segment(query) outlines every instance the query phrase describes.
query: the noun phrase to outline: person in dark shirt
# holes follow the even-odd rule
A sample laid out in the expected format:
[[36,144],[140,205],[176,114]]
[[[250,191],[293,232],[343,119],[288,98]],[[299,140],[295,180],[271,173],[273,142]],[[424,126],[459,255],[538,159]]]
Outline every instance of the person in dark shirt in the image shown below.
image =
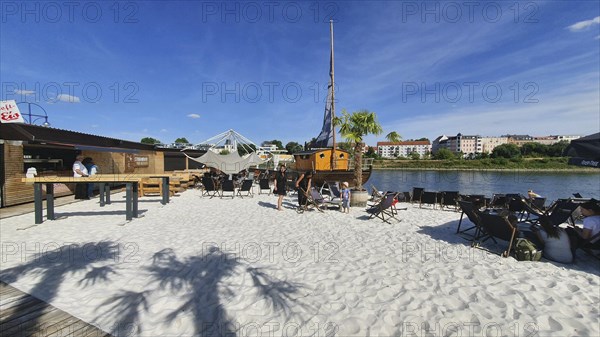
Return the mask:
[[274,182],[274,191],[278,196],[278,200],[277,209],[282,212],[282,203],[283,199],[286,194],[286,190],[287,174],[285,165],[281,164],[278,171],[276,172]]
[[300,208],[304,207],[306,204],[306,199],[307,201],[306,194],[310,192],[311,182],[313,174],[310,170],[300,175],[295,185],[298,190],[298,201]]

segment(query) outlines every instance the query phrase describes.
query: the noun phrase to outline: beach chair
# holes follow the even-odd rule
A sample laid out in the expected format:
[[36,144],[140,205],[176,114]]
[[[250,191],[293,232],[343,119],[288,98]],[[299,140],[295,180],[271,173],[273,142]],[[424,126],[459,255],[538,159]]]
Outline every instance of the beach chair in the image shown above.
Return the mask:
[[420,197],[420,202],[419,207],[421,208],[423,204],[428,204],[433,206],[433,209],[436,209],[436,205],[440,203],[440,199],[441,195],[437,192],[423,191]]
[[336,182],[332,183],[326,183],[328,187],[327,191],[328,193],[328,198],[329,196],[328,202],[333,205],[335,205],[341,208],[342,202],[343,201],[341,192]]
[[216,188],[214,180],[210,177],[202,177],[202,186],[203,184],[202,196],[209,196],[212,198],[218,194],[218,190]]
[[[583,241],[577,248],[582,250],[589,255],[596,258],[600,260],[600,237],[600,232],[590,238],[586,240]],[[595,251],[599,251],[599,252],[593,252]]]
[[222,198],[226,195],[223,194],[226,192],[231,193],[232,200],[235,196],[235,188],[234,181],[232,180],[224,180],[221,185],[221,189],[220,198]]
[[[460,234],[475,229],[475,234],[471,235],[474,238],[478,236],[479,234],[480,223],[479,212],[476,206],[473,202],[462,200],[458,200],[458,203],[461,210],[461,214],[457,229],[456,234]],[[461,230],[461,226],[463,219],[464,215],[467,215],[467,218],[472,222],[473,226],[466,229]]]
[[396,218],[397,211],[394,210],[396,199],[398,193],[388,193],[381,199],[379,203],[367,209],[366,212],[370,214],[369,218],[376,217],[387,223],[390,223],[389,219],[395,219],[401,222],[401,220]]
[[377,203],[386,195],[378,189],[373,185],[371,185],[371,200],[373,203]]
[[488,206],[489,208],[498,209],[506,209],[509,199],[505,194],[494,194],[491,201]]
[[517,226],[512,224],[507,217],[501,215],[483,212],[479,214],[481,230],[485,231],[485,235],[479,235],[475,240],[485,239],[476,243],[473,247],[479,247],[480,242],[483,242],[490,238],[496,238],[508,242],[508,245],[506,249],[501,255],[503,257],[508,257],[512,251],[514,242],[518,232]]
[[410,203],[412,199],[411,193],[409,192],[402,192],[402,193],[404,197],[404,202]]
[[457,201],[459,198],[459,192],[457,191],[444,191],[442,192],[441,193],[442,197],[441,206],[442,210],[445,207],[453,207],[456,212],[458,209],[458,205]]
[[259,180],[259,194],[263,194],[261,193],[265,190],[268,190],[268,193],[266,194],[270,195],[272,192],[271,188],[269,184],[269,180],[265,178]]
[[304,206],[302,207],[302,211],[306,211],[312,208],[316,208],[319,212],[323,212],[321,207],[326,206],[327,202],[325,199],[315,187],[311,187],[310,191],[306,191],[300,188],[301,193],[305,193],[306,199]]
[[421,197],[424,190],[424,188],[414,187],[413,188],[411,202],[412,203],[418,202],[419,204],[421,201]]
[[243,198],[244,194],[243,196],[242,193],[246,192],[245,196],[248,196],[253,197],[253,193],[252,189],[254,181],[251,179],[245,179],[244,181],[243,179],[241,186],[238,190],[237,195]]
[[544,210],[545,209],[545,205],[547,198],[543,197],[536,197],[532,200],[531,201],[531,205],[536,208],[540,210]]

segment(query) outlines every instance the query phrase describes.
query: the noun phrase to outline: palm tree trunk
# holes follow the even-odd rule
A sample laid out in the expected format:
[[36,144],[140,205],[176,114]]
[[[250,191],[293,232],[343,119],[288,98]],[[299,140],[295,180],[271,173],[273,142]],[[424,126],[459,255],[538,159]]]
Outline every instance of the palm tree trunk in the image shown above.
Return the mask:
[[355,163],[354,167],[354,171],[355,189],[361,191],[362,189],[362,147],[363,149],[362,143],[358,142],[355,144],[354,155],[354,159]]

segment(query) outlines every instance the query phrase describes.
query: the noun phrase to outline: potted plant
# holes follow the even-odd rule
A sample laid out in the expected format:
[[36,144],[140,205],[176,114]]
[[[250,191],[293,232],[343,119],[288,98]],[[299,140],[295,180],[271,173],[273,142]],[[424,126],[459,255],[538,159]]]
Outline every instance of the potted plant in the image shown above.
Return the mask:
[[[340,128],[340,133],[347,141],[353,145],[354,149],[354,188],[351,194],[351,206],[358,206],[362,207],[366,206],[368,195],[367,191],[363,189],[362,182],[362,151],[364,147],[363,138],[370,134],[379,135],[384,131],[376,118],[376,114],[367,110],[359,110],[350,114],[343,108],[341,117],[335,117],[333,123]],[[392,141],[399,141],[399,136],[396,132],[392,132],[386,137]]]

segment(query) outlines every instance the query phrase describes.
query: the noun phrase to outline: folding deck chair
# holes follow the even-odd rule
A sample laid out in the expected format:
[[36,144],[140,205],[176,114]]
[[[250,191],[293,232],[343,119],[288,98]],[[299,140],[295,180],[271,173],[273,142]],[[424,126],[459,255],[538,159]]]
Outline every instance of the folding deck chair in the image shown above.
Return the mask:
[[308,210],[312,208],[316,208],[320,213],[324,211],[320,208],[328,203],[320,193],[315,187],[311,187],[310,191],[306,191],[302,189],[299,190],[299,193],[304,193],[306,197],[304,205],[300,207],[300,211],[303,212]]
[[343,200],[341,192],[337,184],[338,183],[329,183],[327,181],[324,185],[326,184],[328,188],[328,203],[335,205],[341,208],[342,202]]
[[220,198],[222,198],[226,195],[223,194],[226,192],[230,192],[231,194],[232,200],[235,196],[235,188],[234,181],[232,180],[224,180],[221,186],[221,191]]
[[370,215],[369,219],[370,218],[376,217],[387,223],[390,223],[389,219],[393,218],[399,221],[402,221],[396,218],[397,211],[394,210],[394,204],[396,200],[398,193],[388,193],[381,199],[379,203],[371,207],[366,210]]
[[453,207],[456,212],[458,209],[458,204],[457,200],[459,199],[459,192],[457,191],[444,191],[442,192],[441,193],[442,197],[441,206],[442,210],[445,207]]
[[421,197],[424,190],[424,188],[414,187],[413,188],[411,202],[412,203],[418,202],[419,204],[421,201]]
[[264,178],[259,180],[259,194],[263,194],[262,193],[263,190],[267,190],[270,191],[266,194],[270,195],[272,193],[271,188],[269,184],[269,180]]
[[421,208],[423,204],[429,204],[433,206],[433,209],[436,209],[436,205],[440,203],[440,197],[441,195],[437,192],[423,191],[420,198],[420,202],[419,207]]
[[202,196],[209,196],[212,198],[218,194],[218,190],[216,188],[215,183],[213,179],[209,177],[203,177],[202,179],[202,183],[203,187]]
[[[514,242],[518,232],[517,226],[512,224],[507,217],[501,215],[482,212],[479,215],[480,221],[480,225],[483,231],[485,231],[483,235],[476,236],[474,247],[479,247],[480,242],[484,242],[490,238],[497,238],[508,242],[508,245],[506,249],[501,255],[503,257],[508,257],[512,251]],[[483,241],[477,241],[483,239]]]
[[[467,234],[474,238],[477,238],[480,234],[481,230],[480,219],[480,213],[481,213],[473,202],[462,200],[458,200],[458,203],[461,210],[461,214],[457,229],[456,234],[461,234],[471,230],[475,229],[475,233],[473,235]],[[470,227],[461,231],[461,226],[463,219],[464,215],[467,215],[467,217],[471,222],[474,225]]]
[[242,192],[246,192],[246,196],[254,197],[253,193],[252,188],[254,181],[251,179],[244,179],[241,186],[238,190],[237,193],[238,197],[239,195],[242,199],[243,197]]

